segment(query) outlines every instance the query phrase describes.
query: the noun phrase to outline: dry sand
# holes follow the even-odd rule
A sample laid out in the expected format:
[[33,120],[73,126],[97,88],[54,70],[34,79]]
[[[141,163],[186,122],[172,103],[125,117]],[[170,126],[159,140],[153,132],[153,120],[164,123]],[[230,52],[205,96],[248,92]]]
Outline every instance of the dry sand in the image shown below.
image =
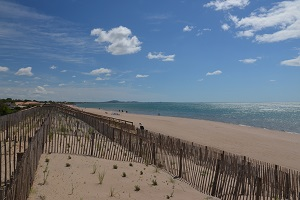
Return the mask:
[[[50,200],[72,200],[117,199],[126,200],[124,199],[137,200],[168,199],[167,194],[172,200],[191,199],[217,199],[201,193],[189,186],[189,185],[178,180],[173,179],[170,175],[151,166],[147,166],[143,164],[133,163],[130,167],[128,162],[113,161],[90,157],[72,155],[70,160],[68,154],[43,154],[40,161],[33,186],[30,193],[29,200],[39,200],[43,199]],[[105,172],[103,183],[99,184],[98,174]],[[49,172],[48,176],[44,185],[44,170],[46,175]],[[141,191],[135,191],[135,186],[139,186]],[[154,186],[152,180],[156,180],[158,185]],[[47,157],[49,160],[48,168],[45,160]],[[115,164],[118,169],[112,169]],[[127,177],[122,177],[124,171]],[[96,167],[95,173],[93,173],[94,167]],[[66,167],[67,162],[70,166]]]
[[[197,191],[186,184],[178,180],[173,183],[170,175],[161,171],[157,173],[154,167],[142,164],[132,163],[134,167],[130,167],[128,162],[112,161],[89,157],[71,155],[72,159],[68,159],[68,154],[51,154],[49,155],[42,155],[31,193],[29,199],[80,199],[167,199],[167,195],[174,195],[169,199],[216,199],[216,198],[205,195]],[[247,156],[258,160],[276,164],[300,171],[300,134],[294,134],[251,127],[241,126],[223,123],[191,119],[160,116],[140,115],[120,112],[119,115],[112,115],[114,112],[97,109],[86,108],[85,111],[134,122],[134,125],[138,127],[141,122],[147,130],[172,136],[197,143],[221,149],[229,152]],[[42,186],[46,162],[45,163],[46,156],[50,160],[47,170],[49,173],[46,183]],[[105,171],[105,175],[103,184],[99,185],[98,174]],[[155,178],[158,184],[157,186],[150,185]],[[95,174],[92,174],[94,164],[97,168]],[[134,191],[136,185],[140,187],[140,191]],[[113,165],[117,165],[119,169],[113,169]],[[126,172],[126,177],[122,177],[122,172]],[[70,163],[71,167],[66,167],[66,163]],[[140,175],[140,171],[143,171],[143,175]]]
[[138,127],[138,123],[142,123],[147,130],[172,136],[200,144],[217,148],[229,152],[249,157],[255,159],[286,167],[300,171],[300,134],[295,134],[252,127],[241,126],[237,125],[201,120],[183,118],[159,116],[142,115],[120,112],[119,115],[111,115],[114,112],[90,108],[85,108],[84,111],[95,113],[134,122],[134,125]]

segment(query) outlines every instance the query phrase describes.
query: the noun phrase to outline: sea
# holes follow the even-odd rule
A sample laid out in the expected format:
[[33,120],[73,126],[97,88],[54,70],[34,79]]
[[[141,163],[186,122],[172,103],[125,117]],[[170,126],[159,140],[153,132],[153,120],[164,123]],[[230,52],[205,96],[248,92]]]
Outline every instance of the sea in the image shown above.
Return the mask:
[[94,108],[108,110],[115,112],[125,112],[139,114],[154,115],[178,117],[197,119],[206,120],[229,123],[244,126],[250,126],[273,130],[288,132],[294,134],[300,134],[300,102],[261,103],[188,103],[166,102],[107,102],[103,103],[99,102],[86,102],[84,103],[80,102],[75,105],[84,108]]

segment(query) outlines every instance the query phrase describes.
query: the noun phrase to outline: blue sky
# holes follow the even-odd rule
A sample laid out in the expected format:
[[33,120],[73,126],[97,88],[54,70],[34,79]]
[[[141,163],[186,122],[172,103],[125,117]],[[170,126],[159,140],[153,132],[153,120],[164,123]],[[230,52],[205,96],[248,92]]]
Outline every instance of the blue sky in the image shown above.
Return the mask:
[[300,0],[288,1],[242,0],[179,0],[150,1],[140,0],[125,1],[121,0],[63,0],[20,0],[6,1],[0,0],[0,98],[10,98],[68,101],[103,101],[115,99],[120,100],[188,102],[259,102],[300,101]]

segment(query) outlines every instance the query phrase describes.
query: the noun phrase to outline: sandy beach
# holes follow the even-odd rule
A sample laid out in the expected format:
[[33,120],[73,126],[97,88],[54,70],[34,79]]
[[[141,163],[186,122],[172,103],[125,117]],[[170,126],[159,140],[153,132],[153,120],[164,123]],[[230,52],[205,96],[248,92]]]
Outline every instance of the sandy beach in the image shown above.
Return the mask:
[[200,144],[217,148],[229,152],[249,157],[255,159],[286,167],[292,169],[300,171],[300,134],[295,134],[278,131],[264,129],[209,121],[183,118],[146,115],[134,114],[122,112],[118,112],[119,115],[112,115],[114,112],[91,108],[83,108],[84,111],[121,119],[133,122],[137,128],[141,122],[147,130],[172,136]]
[[[141,199],[201,199],[206,200],[215,198],[199,192],[184,182],[174,179],[169,174],[154,167],[143,164],[101,159],[92,157],[52,153],[54,154],[43,154],[40,160],[33,186],[30,193],[29,200],[40,199]],[[84,111],[125,120],[133,122],[137,128],[141,122],[147,130],[172,136],[196,143],[213,147],[233,153],[250,157],[258,160],[276,164],[296,170],[300,170],[300,135],[251,127],[208,121],[183,118],[159,116],[143,115],[120,112],[120,113],[97,109],[87,108],[78,108]],[[99,175],[104,174],[103,184],[100,184]],[[157,186],[152,182],[157,182]],[[136,191],[137,186],[140,190]]]
[[[170,199],[174,200],[189,199],[216,200],[217,198],[206,195],[199,192],[184,182],[174,179],[168,174],[152,166],[146,166],[145,164],[106,160],[97,158],[63,154],[43,154],[40,160],[33,186],[30,193],[29,200],[55,199],[60,200],[77,200],[116,199],[131,200],[150,199]],[[105,174],[101,184],[100,185],[99,174]]]

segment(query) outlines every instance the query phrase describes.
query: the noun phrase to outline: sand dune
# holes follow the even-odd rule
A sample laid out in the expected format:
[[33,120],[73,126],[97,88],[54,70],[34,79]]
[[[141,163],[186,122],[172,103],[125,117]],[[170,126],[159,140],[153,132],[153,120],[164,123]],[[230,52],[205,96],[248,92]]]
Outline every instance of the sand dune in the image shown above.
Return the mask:
[[[217,199],[217,198],[202,194],[185,183],[178,180],[173,179],[170,175],[151,166],[146,166],[145,164],[133,163],[131,167],[128,162],[106,160],[97,158],[72,155],[70,160],[68,154],[44,154],[41,158],[35,178],[34,184],[31,190],[29,200],[39,200],[43,199],[56,200],[90,200],[103,199],[138,200],[142,199],[146,200],[170,199],[174,200],[191,199]],[[102,184],[99,184],[98,174],[105,173]],[[48,175],[45,182],[44,181],[44,174]],[[137,185],[141,190],[136,191]],[[44,161],[49,158],[48,164]],[[113,169],[115,165],[118,169]],[[67,162],[70,166],[66,167]],[[157,185],[152,184],[156,181]]]

